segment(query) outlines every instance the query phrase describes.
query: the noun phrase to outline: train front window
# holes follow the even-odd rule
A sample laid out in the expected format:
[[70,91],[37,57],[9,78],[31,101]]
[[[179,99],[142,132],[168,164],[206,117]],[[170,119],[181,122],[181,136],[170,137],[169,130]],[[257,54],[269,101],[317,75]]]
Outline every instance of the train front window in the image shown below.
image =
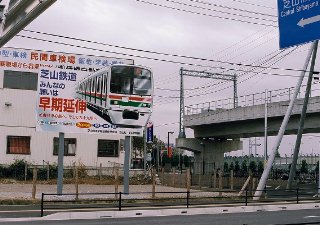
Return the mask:
[[116,66],[118,67],[113,67],[111,73],[110,90],[112,93],[123,94],[129,94],[131,93],[130,88],[131,90],[131,78],[132,76],[130,72],[130,67]]
[[150,96],[151,94],[151,73],[149,70],[141,69],[136,71],[133,80],[133,94],[136,95],[146,95]]
[[112,68],[111,75],[110,90],[112,93],[123,94],[146,95],[151,95],[151,72],[148,70],[140,68],[135,67],[121,66],[115,66],[113,67]]

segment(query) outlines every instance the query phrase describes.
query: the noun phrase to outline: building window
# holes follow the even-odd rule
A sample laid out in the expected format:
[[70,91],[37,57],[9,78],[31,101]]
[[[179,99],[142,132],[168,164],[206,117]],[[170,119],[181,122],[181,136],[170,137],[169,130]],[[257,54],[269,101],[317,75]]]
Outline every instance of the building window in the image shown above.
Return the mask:
[[[64,141],[64,156],[75,156],[76,148],[76,138],[65,138]],[[55,137],[53,140],[54,147],[53,148],[53,155],[58,155],[59,145],[59,138]]]
[[6,88],[13,89],[32,90],[36,91],[37,89],[37,85],[38,75],[37,73],[27,72],[15,71],[5,70],[4,73],[3,87]]
[[31,137],[29,136],[7,136],[7,154],[30,154],[30,143]]
[[98,140],[98,157],[118,157],[119,147],[119,141],[117,140]]

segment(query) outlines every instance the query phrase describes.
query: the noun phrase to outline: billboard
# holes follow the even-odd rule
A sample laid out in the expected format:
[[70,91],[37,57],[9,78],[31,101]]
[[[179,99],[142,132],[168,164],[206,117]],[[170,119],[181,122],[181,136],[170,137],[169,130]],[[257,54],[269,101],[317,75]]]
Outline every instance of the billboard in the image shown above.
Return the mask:
[[57,68],[91,73],[100,69],[114,64],[134,64],[134,61],[130,59],[125,59],[110,57],[87,55],[76,54],[59,52],[36,50],[17,48],[0,48],[0,70],[8,70],[38,73],[39,68]]
[[[38,96],[36,108],[36,131],[48,131],[72,133],[99,133],[115,135],[132,136],[143,136],[143,129],[139,127],[133,128],[127,128],[114,125],[100,116],[91,109],[88,109],[86,102],[80,99],[76,98],[75,92],[77,83],[85,77],[95,72],[115,64],[120,65],[134,65],[133,59],[124,59],[120,58],[57,52],[17,48],[0,48],[0,70],[7,70],[38,73]],[[126,103],[128,103],[150,106],[151,97],[147,98],[139,97],[130,97]]]
[[[145,123],[149,118],[151,111],[147,116],[147,105],[142,109],[135,107],[131,112],[129,108],[120,107],[116,108],[116,112],[112,112],[113,108],[108,106],[107,100],[112,104],[114,103],[107,91],[98,96],[98,92],[93,93],[91,86],[86,88],[86,98],[81,98],[82,93],[80,91],[84,81],[90,81],[85,84],[95,84],[95,87],[102,87],[104,83],[97,81],[100,79],[99,74],[107,76],[104,69],[97,73],[93,73],[93,77],[86,72],[54,68],[42,68],[39,70],[38,83],[38,96],[36,108],[36,131],[46,131],[70,133],[82,133],[118,135],[127,136],[142,136]],[[113,113],[120,113],[123,121],[126,114],[135,112],[138,110],[146,110],[142,113],[138,114],[139,119],[134,120],[130,118],[128,121],[133,121],[142,125],[137,124],[128,126],[119,122],[113,123],[109,116]],[[94,90],[108,90],[106,85],[104,89],[98,88]],[[102,111],[98,107],[99,105],[104,107]],[[104,114],[105,110],[110,111]],[[144,101],[149,101],[147,97]]]

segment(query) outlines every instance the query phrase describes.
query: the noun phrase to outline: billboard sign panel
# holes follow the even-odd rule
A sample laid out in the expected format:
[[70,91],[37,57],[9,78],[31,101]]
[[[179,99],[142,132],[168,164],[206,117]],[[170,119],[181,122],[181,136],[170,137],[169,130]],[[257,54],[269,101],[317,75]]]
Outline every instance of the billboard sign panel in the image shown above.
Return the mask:
[[0,70],[8,70],[38,73],[39,68],[57,68],[91,73],[100,69],[114,64],[134,64],[134,61],[130,59],[125,59],[110,57],[77,54],[57,52],[37,50],[26,49],[18,48],[0,48]]
[[87,72],[78,71],[54,68],[42,68],[39,70],[38,83],[38,95],[36,111],[36,131],[46,131],[70,133],[79,133],[104,134],[130,136],[142,136],[143,132],[144,126],[127,126],[116,125],[109,121],[96,110],[88,105],[86,100],[76,97],[80,94],[77,92],[79,85],[79,81],[82,81],[84,77],[88,76]]
[[278,0],[278,20],[279,24],[280,44],[280,49],[286,48],[320,39],[320,0]]

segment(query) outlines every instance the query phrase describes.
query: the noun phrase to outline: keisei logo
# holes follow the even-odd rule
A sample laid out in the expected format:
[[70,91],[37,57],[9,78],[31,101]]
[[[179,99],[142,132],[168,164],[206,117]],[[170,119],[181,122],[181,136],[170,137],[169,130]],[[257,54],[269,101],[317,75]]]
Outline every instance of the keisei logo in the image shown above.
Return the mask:
[[90,128],[91,126],[91,124],[86,122],[80,122],[76,123],[76,126],[80,128]]

